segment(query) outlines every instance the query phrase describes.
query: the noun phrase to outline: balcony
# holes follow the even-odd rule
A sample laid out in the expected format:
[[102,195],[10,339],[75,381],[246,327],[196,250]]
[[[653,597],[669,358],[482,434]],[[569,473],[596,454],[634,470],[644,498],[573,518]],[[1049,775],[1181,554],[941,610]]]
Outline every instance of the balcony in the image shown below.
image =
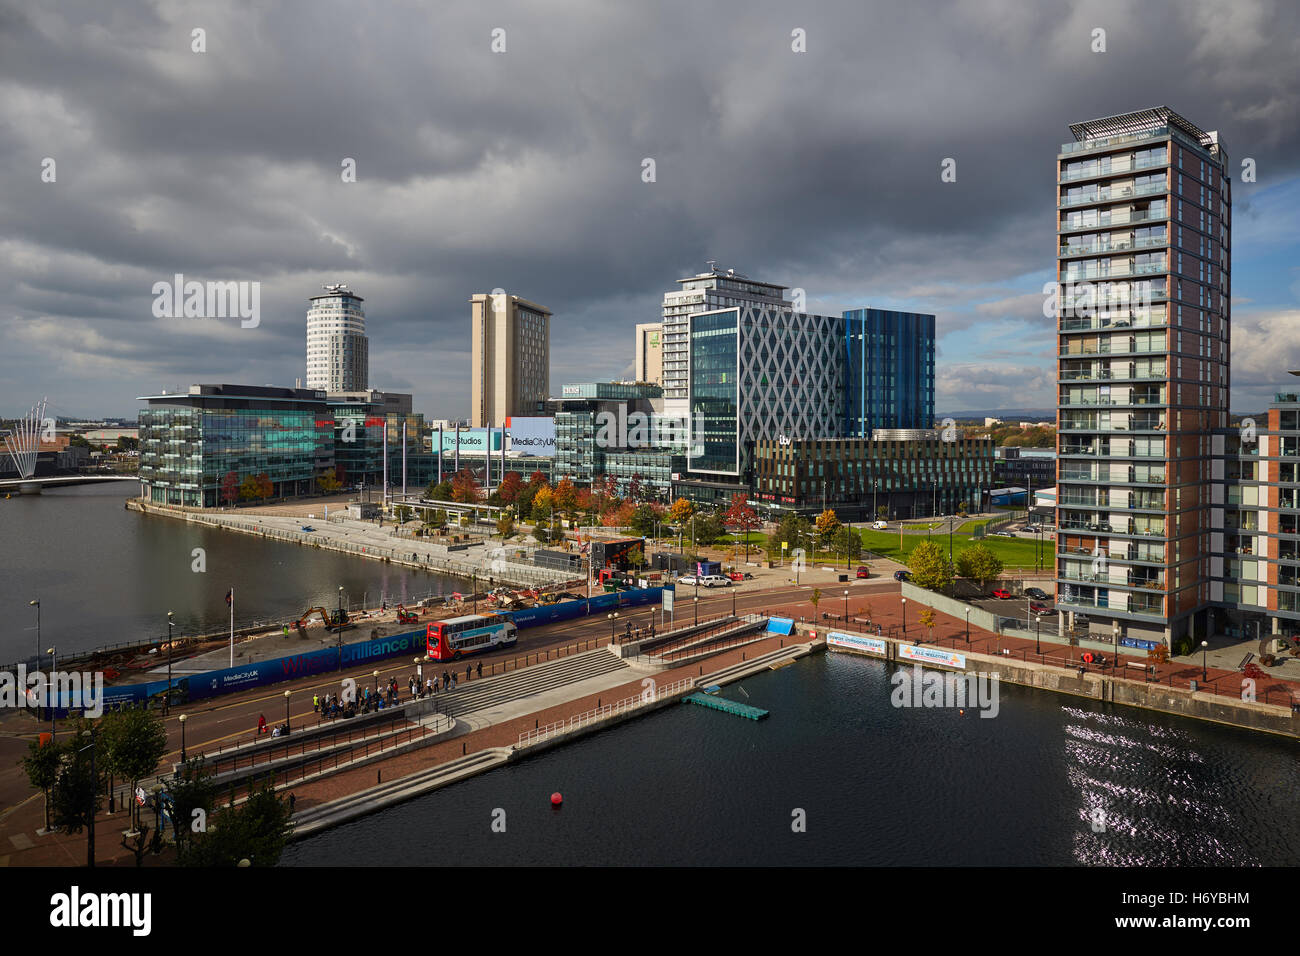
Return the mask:
[[1157,314],[1154,310],[1129,312],[1127,316],[1119,315],[1089,315],[1076,317],[1072,316],[1062,318],[1059,328],[1061,332],[1072,332],[1117,329],[1140,328],[1163,328],[1167,326],[1165,311],[1161,308]]
[[1129,143],[1135,143],[1159,140],[1171,134],[1171,129],[1166,125],[1152,127],[1137,133],[1118,134],[1113,136],[1090,139],[1062,144],[1061,155],[1066,156],[1076,153],[1101,149],[1106,149]]

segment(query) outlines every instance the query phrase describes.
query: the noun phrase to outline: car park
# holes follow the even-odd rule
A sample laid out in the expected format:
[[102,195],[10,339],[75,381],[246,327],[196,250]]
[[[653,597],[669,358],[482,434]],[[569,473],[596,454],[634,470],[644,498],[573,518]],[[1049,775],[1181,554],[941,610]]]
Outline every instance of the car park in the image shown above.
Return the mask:
[[991,597],[998,599],[1009,599],[1011,596],[1011,592],[1004,588],[997,588],[991,592]]

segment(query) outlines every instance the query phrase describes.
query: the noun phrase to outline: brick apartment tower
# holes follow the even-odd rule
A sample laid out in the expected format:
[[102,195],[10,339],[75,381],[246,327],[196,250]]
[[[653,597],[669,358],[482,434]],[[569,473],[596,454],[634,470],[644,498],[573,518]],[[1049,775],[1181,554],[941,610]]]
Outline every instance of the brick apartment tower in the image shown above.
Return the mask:
[[1226,155],[1216,132],[1205,132],[1165,106],[1070,125],[1075,141],[1063,145],[1058,156],[1058,394],[1057,590],[1062,628],[1077,628],[1085,614],[1094,639],[1180,644],[1205,638],[1210,620],[1211,488],[1211,431],[1228,425],[1229,395],[1231,198]]

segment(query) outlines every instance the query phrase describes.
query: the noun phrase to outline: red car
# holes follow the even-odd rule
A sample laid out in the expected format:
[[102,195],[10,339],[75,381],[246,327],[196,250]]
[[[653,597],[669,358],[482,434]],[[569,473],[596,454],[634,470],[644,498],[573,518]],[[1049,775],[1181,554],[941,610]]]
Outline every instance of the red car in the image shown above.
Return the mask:
[[1040,602],[1031,602],[1029,606],[1031,613],[1038,614],[1047,614],[1052,613],[1052,605]]
[[734,572],[727,573],[730,580],[739,582],[745,580],[745,575],[741,572]]
[[991,596],[997,599],[1008,599],[1012,596],[1009,590],[1002,588],[998,588],[992,591]]
[[869,578],[869,569],[865,566],[861,566],[856,569],[856,579],[864,579]]

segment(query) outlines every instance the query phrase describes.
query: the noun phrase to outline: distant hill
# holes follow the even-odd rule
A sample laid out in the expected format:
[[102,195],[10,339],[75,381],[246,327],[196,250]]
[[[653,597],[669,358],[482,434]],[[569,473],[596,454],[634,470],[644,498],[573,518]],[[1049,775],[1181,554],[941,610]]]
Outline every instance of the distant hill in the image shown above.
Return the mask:
[[987,417],[999,418],[1008,421],[1056,421],[1056,410],[1052,408],[1045,409],[1021,408],[1015,409],[944,411],[936,412],[936,418],[940,420],[945,417],[951,417],[955,419],[977,419],[981,420]]

